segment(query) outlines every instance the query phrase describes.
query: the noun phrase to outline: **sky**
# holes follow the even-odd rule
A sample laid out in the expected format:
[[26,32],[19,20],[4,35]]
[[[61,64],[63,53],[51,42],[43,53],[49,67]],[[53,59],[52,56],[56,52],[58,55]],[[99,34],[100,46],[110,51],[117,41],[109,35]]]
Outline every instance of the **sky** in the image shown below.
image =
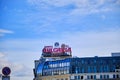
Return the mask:
[[120,0],[0,0],[0,72],[1,74],[1,70],[4,66],[8,66],[12,69],[11,76],[11,80],[33,80],[33,76],[34,60],[39,60],[40,57],[44,46],[54,45],[55,42],[59,42],[60,44],[64,43],[68,45],[72,48],[72,55],[75,56],[82,57],[107,56],[111,56],[111,53],[116,52],[120,52]]

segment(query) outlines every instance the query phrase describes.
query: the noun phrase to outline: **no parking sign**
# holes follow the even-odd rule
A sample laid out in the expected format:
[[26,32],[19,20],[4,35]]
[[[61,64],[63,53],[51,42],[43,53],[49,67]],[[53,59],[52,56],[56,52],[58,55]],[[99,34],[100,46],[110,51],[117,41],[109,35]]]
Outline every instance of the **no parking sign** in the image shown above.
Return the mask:
[[11,69],[8,67],[4,67],[2,70],[2,75],[3,73],[2,80],[10,80],[10,76],[9,76],[11,72]]

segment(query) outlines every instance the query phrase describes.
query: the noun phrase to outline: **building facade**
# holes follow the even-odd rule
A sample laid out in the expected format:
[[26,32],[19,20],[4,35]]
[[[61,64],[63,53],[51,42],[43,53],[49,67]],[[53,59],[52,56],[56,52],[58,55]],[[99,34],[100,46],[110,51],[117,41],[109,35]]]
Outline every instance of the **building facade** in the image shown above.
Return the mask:
[[35,63],[34,73],[35,77],[34,80],[120,80],[120,56],[110,56],[108,57],[94,57],[78,58],[79,57],[73,58],[69,58],[59,59],[55,60],[47,61],[43,58],[39,59],[41,60],[36,60]]

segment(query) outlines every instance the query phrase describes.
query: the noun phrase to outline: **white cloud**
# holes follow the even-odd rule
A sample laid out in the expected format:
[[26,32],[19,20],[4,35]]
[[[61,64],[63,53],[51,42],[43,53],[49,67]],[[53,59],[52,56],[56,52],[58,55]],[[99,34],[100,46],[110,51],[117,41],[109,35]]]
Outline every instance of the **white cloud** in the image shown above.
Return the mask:
[[120,52],[120,39],[119,35],[120,33],[118,29],[118,31],[112,30],[114,31],[100,32],[80,32],[72,33],[71,35],[69,32],[67,36],[66,34],[64,38],[66,39],[65,41],[69,43],[70,43],[71,46],[72,44],[73,50],[73,55],[78,56],[83,56],[81,57],[88,56],[108,56],[112,53],[110,52]]
[[66,34],[65,32],[64,37],[57,41],[68,43],[67,44],[71,46],[73,51],[73,56],[85,57],[90,56],[110,56],[112,52],[120,52],[120,40],[119,33],[120,35],[120,30],[109,30],[111,31],[101,32],[76,32],[72,33],[74,32],[70,33],[70,32]]
[[11,80],[33,80],[33,77],[28,76],[30,77],[19,77],[13,76],[15,77],[11,76]]
[[107,16],[103,15],[100,17],[104,20],[107,18],[105,17]]
[[13,33],[13,31],[2,29],[0,29],[0,33]]
[[119,6],[120,4],[120,0],[117,0],[117,2],[116,2]]
[[[19,58],[17,59],[21,59],[22,58],[24,60],[26,59],[26,55],[27,56],[31,57],[27,59],[30,61],[31,61],[34,59],[32,58],[33,56],[35,60],[35,54],[36,55],[40,55],[36,57],[36,58],[38,57],[39,58],[41,53],[41,49],[42,49],[44,45],[53,45],[55,41],[62,43],[66,43],[72,47],[73,51],[73,55],[80,56],[94,56],[98,55],[99,56],[110,55],[111,52],[119,52],[120,50],[120,38],[119,36],[120,32],[119,28],[117,31],[116,29],[114,30],[105,31],[99,32],[95,31],[89,32],[91,31],[85,32],[72,32],[72,33],[70,32],[61,34],[62,37],[59,38],[59,36],[56,38],[51,38],[47,39],[49,38],[44,39],[40,38],[41,39],[30,39],[14,40],[10,40],[5,42],[5,44],[3,41],[3,45],[8,45],[3,47],[6,47],[8,51],[6,52],[14,53],[15,56],[16,54],[21,57]],[[19,50],[19,52],[16,51]],[[80,53],[82,54],[79,54]],[[90,53],[92,54],[89,54]],[[30,54],[32,55],[29,55]]]
[[6,34],[11,34],[15,32],[12,31],[4,29],[0,29],[0,36],[4,36]]
[[74,5],[74,7],[75,8],[71,9],[70,15],[79,15],[95,13],[104,12],[112,11],[114,7],[114,4],[117,5],[116,3],[119,3],[119,0],[91,0],[93,1],[89,0],[28,0],[29,3],[33,5],[39,9],[40,8],[44,8],[48,7],[46,8],[57,7],[62,7],[60,8],[64,7],[63,8],[66,6]]
[[5,56],[1,51],[0,54],[0,58],[4,57]]
[[7,66],[11,68],[11,78],[12,76],[13,80],[17,80],[13,78],[19,77],[17,78],[21,77],[25,77],[24,78],[29,76],[32,77],[33,77],[32,72],[32,70],[22,64],[16,63],[14,63],[8,60],[7,57],[9,56],[5,55],[3,54],[5,53],[0,52],[0,75],[2,71],[2,68]]

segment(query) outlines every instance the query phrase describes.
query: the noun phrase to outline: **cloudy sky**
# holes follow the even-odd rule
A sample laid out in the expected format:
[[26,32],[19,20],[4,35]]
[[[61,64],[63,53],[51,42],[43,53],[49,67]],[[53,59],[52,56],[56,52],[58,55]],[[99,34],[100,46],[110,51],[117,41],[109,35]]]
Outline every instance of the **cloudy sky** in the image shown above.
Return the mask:
[[72,52],[73,56],[85,57],[98,56],[110,56],[112,52],[120,52],[120,0],[0,0],[0,72],[1,74],[1,70],[4,66],[8,66],[12,69],[11,80],[31,80],[33,79],[33,75],[32,70],[34,66],[34,60],[39,59],[40,57],[42,48],[46,45],[52,45],[55,43],[53,42],[65,43],[72,47]]

